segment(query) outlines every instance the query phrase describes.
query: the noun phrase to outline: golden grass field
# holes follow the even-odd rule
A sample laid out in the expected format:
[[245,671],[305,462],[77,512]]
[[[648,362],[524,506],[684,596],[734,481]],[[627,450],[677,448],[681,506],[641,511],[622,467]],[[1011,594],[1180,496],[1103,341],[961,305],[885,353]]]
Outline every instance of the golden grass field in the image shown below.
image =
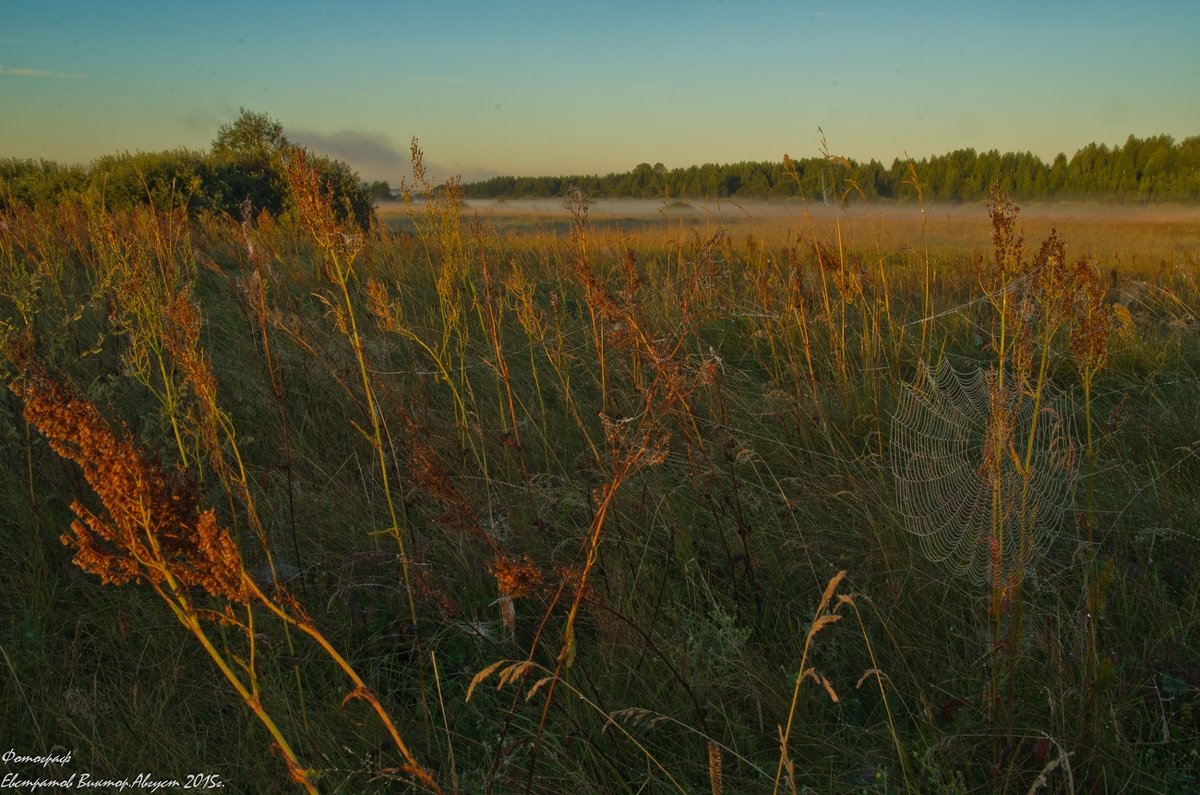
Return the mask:
[[[683,211],[664,200],[597,200],[588,211],[592,221],[633,230],[650,228],[658,232],[680,228],[700,230],[722,228],[734,233],[740,231],[775,242],[799,235],[822,238],[835,236],[835,223],[841,223],[844,234],[862,246],[877,245],[891,253],[913,247],[928,246],[931,253],[956,254],[989,247],[991,228],[986,205],[935,205],[855,203],[838,209],[818,202],[773,203],[727,200],[717,202],[683,201]],[[1078,252],[1126,263],[1129,268],[1145,268],[1164,260],[1194,256],[1200,244],[1200,209],[1185,205],[1118,205],[1053,203],[1022,206],[1022,225],[1029,240],[1042,240],[1056,227]],[[553,228],[571,216],[560,199],[496,200],[467,200],[468,211],[501,226],[535,227],[540,223]],[[384,223],[404,222],[412,211],[401,201],[381,203],[377,212]]]

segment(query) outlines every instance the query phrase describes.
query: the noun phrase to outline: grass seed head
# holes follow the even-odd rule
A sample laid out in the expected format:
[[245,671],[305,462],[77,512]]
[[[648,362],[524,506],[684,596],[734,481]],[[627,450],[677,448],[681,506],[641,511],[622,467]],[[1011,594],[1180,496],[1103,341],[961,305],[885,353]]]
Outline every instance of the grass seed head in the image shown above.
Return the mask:
[[516,598],[527,596],[539,590],[543,586],[545,579],[541,568],[527,555],[517,558],[502,554],[488,567],[496,580],[500,594]]
[[130,439],[114,431],[93,405],[53,379],[35,364],[27,363],[25,375],[9,386],[25,403],[24,417],[45,436],[54,452],[78,464],[104,509],[95,513],[76,500],[71,507],[77,518],[61,540],[76,549],[75,564],[98,576],[107,584],[146,582],[157,587],[197,587],[214,596],[244,602],[248,594],[238,545],[218,523],[213,510],[201,510],[195,485],[177,473],[172,473],[141,452]]

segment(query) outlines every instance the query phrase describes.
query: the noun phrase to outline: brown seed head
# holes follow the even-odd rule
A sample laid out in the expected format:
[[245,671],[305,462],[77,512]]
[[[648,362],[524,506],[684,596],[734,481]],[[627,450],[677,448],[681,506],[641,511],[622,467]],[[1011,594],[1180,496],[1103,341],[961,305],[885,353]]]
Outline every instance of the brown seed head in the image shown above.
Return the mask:
[[544,583],[544,576],[542,571],[527,554],[518,559],[502,554],[488,568],[496,579],[500,593],[517,599],[538,591]]
[[239,550],[227,531],[220,527],[212,510],[201,510],[195,487],[180,475],[166,472],[159,464],[143,454],[130,439],[115,432],[91,403],[49,377],[38,365],[29,363],[24,376],[9,386],[25,403],[25,418],[45,436],[54,452],[78,464],[104,509],[95,513],[77,501],[71,507],[78,518],[71,525],[72,534],[62,536],[63,543],[76,548],[75,564],[99,576],[106,583],[147,582],[158,587],[199,587],[211,595],[241,602],[248,597]]

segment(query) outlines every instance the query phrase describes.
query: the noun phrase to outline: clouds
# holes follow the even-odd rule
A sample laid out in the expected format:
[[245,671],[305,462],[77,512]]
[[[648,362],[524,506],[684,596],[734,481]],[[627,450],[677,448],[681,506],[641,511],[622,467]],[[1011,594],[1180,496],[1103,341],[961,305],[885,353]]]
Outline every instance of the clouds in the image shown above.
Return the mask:
[[327,134],[303,128],[295,129],[288,128],[287,133],[290,140],[317,152],[346,162],[364,177],[370,179],[386,179],[394,181],[411,170],[408,152],[398,148],[386,134],[351,130],[342,130]]
[[18,67],[11,67],[0,63],[0,76],[78,80],[86,80],[90,78],[85,74]]
[[[285,132],[289,140],[322,155],[345,161],[366,180],[384,179],[397,186],[403,178],[411,180],[411,158],[407,147],[400,149],[387,134],[348,129],[325,133],[310,129],[288,127]],[[449,165],[425,161],[427,174],[435,183],[457,174],[467,181],[486,179],[498,175],[498,171],[483,166],[465,167],[456,160]]]

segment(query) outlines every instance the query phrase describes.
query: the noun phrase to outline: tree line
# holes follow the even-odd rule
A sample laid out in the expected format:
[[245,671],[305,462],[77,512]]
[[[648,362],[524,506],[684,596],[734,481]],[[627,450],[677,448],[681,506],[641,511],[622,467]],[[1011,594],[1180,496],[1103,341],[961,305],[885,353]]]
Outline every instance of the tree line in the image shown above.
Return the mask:
[[[242,108],[237,120],[221,126],[208,150],[175,149],[157,152],[120,153],[101,157],[86,165],[64,165],[48,160],[0,159],[0,209],[18,203],[30,206],[53,205],[65,199],[86,196],[111,210],[149,204],[161,207],[185,205],[190,213],[225,213],[239,218],[248,209],[256,214],[265,210],[277,216],[288,212],[292,204],[285,173],[286,159],[293,147],[278,120]],[[380,186],[364,182],[345,162],[318,155],[309,155],[320,172],[322,183],[334,196],[333,206],[346,217],[352,216],[364,229],[370,224]]]
[[[894,159],[889,168],[877,160],[857,161],[832,157],[696,165],[674,169],[643,163],[624,173],[546,177],[499,176],[461,186],[467,198],[563,197],[574,186],[590,197],[626,197],[666,199],[701,198],[844,200],[875,199],[969,202],[985,200],[996,183],[1019,201],[1092,200],[1149,203],[1200,200],[1200,135],[1177,142],[1168,134],[1142,138],[1130,135],[1122,145],[1088,144],[1069,158],[1059,153],[1049,165],[1031,152],[1009,153],[963,149],[919,160]],[[33,206],[56,203],[69,196],[90,195],[110,208],[184,201],[190,211],[241,214],[246,207],[279,215],[290,208],[283,162],[291,146],[280,124],[269,117],[243,109],[236,120],[221,127],[208,150],[181,149],[104,156],[87,165],[62,165],[49,160],[0,159],[0,209],[15,202]],[[387,181],[364,182],[346,163],[317,155],[315,160],[337,206],[365,227],[370,223],[375,202],[393,197]]]
[[1144,203],[1200,200],[1200,135],[1177,142],[1167,134],[1141,139],[1131,135],[1122,145],[1088,144],[1069,158],[1061,153],[1048,164],[1031,152],[1009,153],[963,149],[919,160],[894,159],[889,168],[877,160],[859,161],[830,157],[703,165],[669,169],[661,164],[642,163],[625,173],[547,177],[500,176],[462,186],[468,198],[559,197],[575,186],[591,197],[786,199],[796,197],[812,200],[879,199],[967,202],[985,200],[996,182],[1010,195],[1021,201],[1056,200],[1109,200]]

